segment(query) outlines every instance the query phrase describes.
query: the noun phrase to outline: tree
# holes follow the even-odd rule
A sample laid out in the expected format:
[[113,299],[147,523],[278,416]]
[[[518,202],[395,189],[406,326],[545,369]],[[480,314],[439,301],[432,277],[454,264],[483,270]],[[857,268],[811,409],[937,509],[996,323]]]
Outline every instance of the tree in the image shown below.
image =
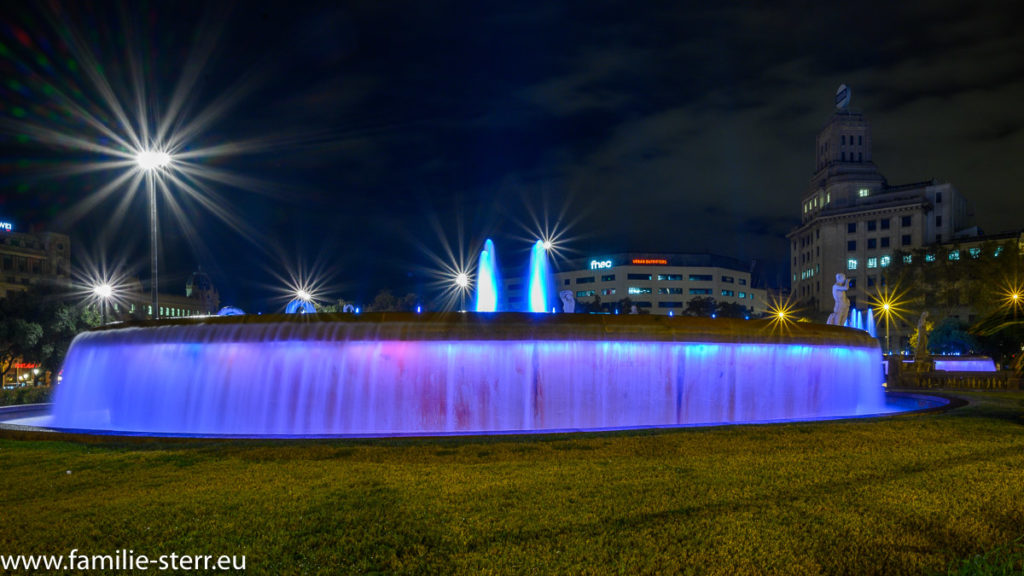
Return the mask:
[[887,286],[907,291],[908,307],[919,311],[928,310],[933,317],[938,318],[961,314],[963,308],[968,307],[979,318],[996,312],[1002,299],[1001,294],[1010,280],[1023,278],[1024,260],[1016,240],[1001,243],[987,242],[973,250],[962,249],[958,246],[930,246],[906,252],[896,251],[884,276]]
[[0,303],[0,377],[5,376],[16,360],[41,364],[42,373],[59,371],[72,340],[80,332],[99,325],[101,314],[93,307],[88,307],[76,300],[66,288],[54,286],[34,286],[29,290],[9,293]]
[[978,342],[966,329],[966,325],[954,318],[946,318],[941,322],[929,333],[928,346],[929,352],[933,354],[955,354],[964,355],[972,353],[978,349]]
[[713,297],[707,297],[699,296],[689,300],[686,305],[683,311],[683,315],[705,317],[711,317],[718,314],[718,305],[716,301]]
[[413,293],[408,293],[404,296],[400,298],[396,297],[390,289],[382,289],[376,295],[370,307],[371,311],[376,312],[399,311],[415,311],[416,307],[420,301],[418,296]]
[[35,348],[42,336],[42,327],[37,323],[27,321],[23,318],[12,318],[7,316],[5,310],[0,313],[0,382],[6,381],[6,376],[16,362],[25,357],[31,350]]
[[752,310],[740,304],[731,302],[724,302],[718,305],[717,316],[723,318],[732,318],[743,319],[748,318],[752,312]]

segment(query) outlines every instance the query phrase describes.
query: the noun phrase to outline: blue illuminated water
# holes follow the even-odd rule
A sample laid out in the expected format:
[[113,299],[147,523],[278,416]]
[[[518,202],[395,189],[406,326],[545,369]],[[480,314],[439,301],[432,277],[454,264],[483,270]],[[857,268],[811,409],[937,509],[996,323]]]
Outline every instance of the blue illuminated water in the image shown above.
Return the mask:
[[543,245],[543,241],[538,240],[531,249],[528,280],[529,295],[529,312],[540,313],[549,312],[549,304],[548,292],[552,283],[551,273],[546,250]]
[[878,346],[850,345],[793,343],[582,340],[567,338],[517,340],[504,332],[470,340],[434,339],[437,328],[429,323],[394,326],[385,338],[369,338],[366,325],[331,322],[304,324],[270,322],[253,324],[179,325],[108,330],[81,334],[69,350],[55,398],[52,425],[59,428],[164,434],[233,435],[386,435],[605,429],[843,417],[887,412]]
[[488,238],[485,243],[485,248],[481,251],[478,268],[477,287],[477,294],[475,312],[498,312],[498,298],[500,281],[494,245]]

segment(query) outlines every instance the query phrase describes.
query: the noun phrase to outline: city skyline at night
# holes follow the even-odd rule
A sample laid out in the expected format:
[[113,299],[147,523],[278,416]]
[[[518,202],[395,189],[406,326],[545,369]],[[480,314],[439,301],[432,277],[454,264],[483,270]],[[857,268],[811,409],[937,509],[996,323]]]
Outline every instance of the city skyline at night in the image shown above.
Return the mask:
[[[934,179],[953,184],[973,205],[976,223],[989,233],[1020,229],[1024,196],[1013,192],[1024,178],[1021,100],[1019,14],[965,4],[748,9],[696,5],[576,7],[531,3],[490,10],[472,4],[304,4],[299,8],[272,3],[209,7],[199,3],[148,6],[78,3],[57,7],[4,7],[0,61],[6,79],[0,94],[0,220],[70,235],[74,249],[122,260],[144,278],[149,274],[146,195],[89,198],[120,176],[115,167],[85,171],[80,167],[115,160],[106,150],[117,147],[100,127],[117,132],[118,121],[107,101],[113,96],[129,115],[140,109],[132,85],[143,84],[148,122],[175,117],[174,129],[187,128],[181,153],[209,152],[193,160],[210,193],[191,202],[177,185],[161,203],[161,289],[167,293],[200,266],[212,276],[226,303],[267,310],[276,271],[293,268],[319,271],[333,296],[365,301],[381,288],[426,291],[432,255],[459,243],[465,259],[493,236],[505,262],[525,261],[531,228],[564,228],[571,258],[616,251],[707,252],[761,262],[768,285],[789,284],[787,233],[800,223],[800,203],[815,165],[814,137],[832,114],[836,86],[852,86],[851,108],[864,113],[872,125],[874,161],[894,184]],[[109,82],[109,94],[97,89],[97,77]]]

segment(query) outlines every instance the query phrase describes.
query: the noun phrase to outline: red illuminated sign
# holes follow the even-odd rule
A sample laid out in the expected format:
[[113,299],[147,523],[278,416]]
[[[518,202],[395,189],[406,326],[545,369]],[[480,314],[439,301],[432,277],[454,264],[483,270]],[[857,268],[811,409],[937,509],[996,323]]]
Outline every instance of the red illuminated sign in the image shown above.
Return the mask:
[[39,368],[41,364],[35,363],[14,363],[12,367],[16,369],[24,370],[29,369]]
[[667,259],[649,259],[635,258],[630,262],[634,265],[667,265]]

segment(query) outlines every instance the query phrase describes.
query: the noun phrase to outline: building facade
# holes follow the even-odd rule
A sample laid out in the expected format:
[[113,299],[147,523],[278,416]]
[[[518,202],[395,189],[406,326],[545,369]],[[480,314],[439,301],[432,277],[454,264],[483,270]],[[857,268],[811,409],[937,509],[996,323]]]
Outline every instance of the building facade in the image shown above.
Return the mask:
[[[691,299],[699,297],[714,298],[718,304],[729,303],[740,305],[749,309],[752,317],[761,315],[767,307],[765,290],[752,286],[751,267],[731,258],[706,254],[650,253],[619,253],[572,261],[562,265],[562,270],[554,273],[555,293],[570,290],[577,301],[589,305],[600,303],[602,311],[611,311],[613,304],[628,298],[639,312],[664,315],[681,314]],[[506,282],[506,298],[504,303],[505,309],[521,309],[525,298],[525,281]],[[556,299],[552,306],[561,309],[561,303]]]
[[[159,294],[158,298],[159,318],[181,318],[216,314],[219,309],[219,295],[208,276],[200,270],[190,276],[186,283],[184,294]],[[151,294],[148,290],[144,291],[142,284],[137,278],[118,289],[107,310],[108,316],[111,320],[153,319]]]
[[70,238],[66,235],[52,232],[26,233],[17,231],[11,222],[0,222],[0,298],[6,297],[7,292],[25,290],[32,284],[45,283],[71,286]]
[[837,273],[843,273],[851,280],[848,295],[853,306],[863,308],[882,282],[882,276],[897,250],[908,251],[927,245],[948,241],[970,226],[971,212],[967,202],[952,184],[932,180],[900,185],[890,185],[872,161],[872,138],[870,125],[861,113],[850,111],[843,104],[832,116],[818,135],[816,145],[816,169],[801,202],[801,225],[789,233],[792,292],[802,307],[822,312],[830,311],[834,304],[831,292]]

